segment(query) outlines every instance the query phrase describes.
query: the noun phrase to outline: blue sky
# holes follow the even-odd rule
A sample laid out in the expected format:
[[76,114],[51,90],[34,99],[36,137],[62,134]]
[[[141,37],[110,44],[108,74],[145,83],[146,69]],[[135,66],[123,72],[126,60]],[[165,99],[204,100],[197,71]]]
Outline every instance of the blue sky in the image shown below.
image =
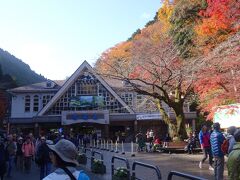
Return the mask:
[[0,20],[1,24],[0,33],[0,48],[8,51],[25,62],[30,65],[32,69],[48,78],[53,80],[64,79],[72,74],[85,59],[92,65],[101,54],[105,50],[122,41],[126,40],[136,29],[141,28],[150,20],[153,19],[156,12],[161,5],[160,0],[86,0],[23,0],[0,0]]

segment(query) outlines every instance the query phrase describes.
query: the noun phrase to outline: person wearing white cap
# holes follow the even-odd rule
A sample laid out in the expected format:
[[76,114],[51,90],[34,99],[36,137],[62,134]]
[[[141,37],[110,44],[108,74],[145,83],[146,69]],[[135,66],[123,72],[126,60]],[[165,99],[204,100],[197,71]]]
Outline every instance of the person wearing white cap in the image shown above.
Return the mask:
[[58,167],[57,168],[54,172],[50,174],[42,180],[89,180],[89,177],[82,171],[77,170],[76,167],[79,165],[77,161],[77,156],[78,154],[76,146],[71,142],[70,141],[65,139],[62,139],[59,141],[54,145],[47,144],[50,150],[51,150],[49,154],[52,162],[54,166]]

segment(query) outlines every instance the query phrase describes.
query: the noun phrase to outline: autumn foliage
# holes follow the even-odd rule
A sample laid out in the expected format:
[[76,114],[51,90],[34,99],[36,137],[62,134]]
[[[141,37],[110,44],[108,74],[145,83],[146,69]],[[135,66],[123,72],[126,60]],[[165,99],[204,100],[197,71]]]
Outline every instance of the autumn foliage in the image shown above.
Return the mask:
[[[240,21],[240,2],[237,0],[164,0],[160,9],[158,10],[157,21],[151,22],[128,40],[104,51],[95,66],[100,73],[108,73],[113,75],[122,74],[125,78],[136,79],[149,83],[152,89],[148,92],[161,94],[160,89],[157,93],[157,85],[163,88],[166,98],[170,92],[176,90],[176,86],[180,94],[185,95],[189,95],[188,89],[195,93],[194,97],[198,97],[199,110],[208,114],[210,120],[214,111],[212,110],[214,106],[223,105],[238,102],[240,101],[238,94],[240,87],[239,79],[240,73],[240,43],[239,33]],[[165,86],[162,87],[162,82],[166,82]],[[171,107],[171,103],[167,104]],[[169,77],[174,76],[174,78]]]
[[207,0],[207,7],[205,10],[201,10],[198,14],[202,17],[201,20],[197,26],[195,26],[195,29],[197,36],[198,43],[201,45],[205,45],[208,48],[210,48],[225,40],[232,34],[238,31],[240,27],[239,21],[240,17],[240,2],[235,0]]

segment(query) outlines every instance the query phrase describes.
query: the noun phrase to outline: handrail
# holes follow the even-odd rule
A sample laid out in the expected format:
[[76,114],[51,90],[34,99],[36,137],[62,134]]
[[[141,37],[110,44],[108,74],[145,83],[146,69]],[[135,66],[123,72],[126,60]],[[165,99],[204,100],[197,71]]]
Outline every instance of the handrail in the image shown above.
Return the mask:
[[127,170],[129,180],[130,180],[130,167],[128,159],[117,156],[112,156],[111,163],[111,170],[112,178],[114,174],[114,170],[118,170],[114,168],[114,160],[117,159],[122,161],[125,162]]
[[172,180],[172,177],[175,176],[181,177],[191,180],[207,180],[207,179],[191,175],[175,171],[171,171],[168,175],[168,180]]
[[[85,152],[87,158],[90,159],[92,158],[92,149],[88,148],[84,148],[84,152]],[[87,157],[87,152],[90,152],[90,158],[88,155]]]
[[161,177],[161,173],[158,167],[153,165],[148,164],[136,161],[134,161],[132,165],[132,177],[138,180],[142,180],[136,177],[136,175],[135,168],[136,170],[136,165],[144,167],[155,170],[156,173],[158,178],[156,179],[160,180],[162,179]]
[[92,164],[95,158],[95,154],[101,155],[100,156],[102,163],[104,159],[103,158],[103,154],[101,152],[97,151],[92,151],[91,158],[91,164]]

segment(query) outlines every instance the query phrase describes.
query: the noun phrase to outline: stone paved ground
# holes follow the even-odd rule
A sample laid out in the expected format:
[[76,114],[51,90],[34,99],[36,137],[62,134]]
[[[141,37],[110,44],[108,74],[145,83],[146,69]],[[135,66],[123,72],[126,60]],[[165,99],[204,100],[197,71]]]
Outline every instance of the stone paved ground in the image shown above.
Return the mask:
[[[98,150],[104,154],[104,162],[107,166],[107,174],[102,176],[97,176],[103,179],[110,180],[111,178],[111,159],[113,155],[128,158],[130,165],[131,168],[133,161],[138,161],[158,166],[160,170],[162,175],[162,179],[167,179],[168,173],[173,170],[178,171],[189,174],[205,178],[210,180],[213,179],[213,172],[208,169],[209,167],[207,162],[204,164],[202,169],[199,169],[198,164],[202,157],[202,154],[196,154],[192,155],[184,154],[176,154],[154,153],[147,153],[143,152],[139,153],[135,153],[136,157],[131,157],[130,149],[130,144],[127,144],[125,148],[126,152],[125,156],[120,153],[112,153],[108,151]],[[141,178],[142,179],[147,180],[152,179],[152,180],[156,179],[156,177],[154,171],[145,169],[137,166],[136,171],[136,176]],[[125,165],[121,163],[116,161],[116,166],[123,166]],[[227,173],[225,169],[225,179],[227,179],[226,176]],[[176,177],[172,179],[182,179],[177,177]],[[88,169],[90,170],[89,166]]]
[[[134,160],[158,166],[162,174],[162,178],[163,180],[167,179],[167,174],[168,176],[169,171],[174,170],[179,171],[198,176],[203,177],[210,180],[213,179],[213,172],[208,169],[207,161],[204,165],[202,170],[198,168],[198,164],[202,156],[201,154],[188,155],[186,154],[174,154],[152,153],[136,153],[136,157],[131,157],[130,149],[130,145],[128,143],[125,148],[126,152],[125,156],[120,153],[112,153],[108,151],[96,150],[102,152],[104,156],[104,162],[107,167],[107,173],[104,175],[96,175],[90,172],[90,159],[88,162],[87,166],[81,166],[80,168],[85,170],[92,180],[111,180],[111,159],[113,155],[121,156],[122,157],[126,157],[128,160],[129,158],[130,168]],[[34,165],[30,174],[26,174],[21,172],[19,172],[14,169],[12,178],[7,178],[10,180],[39,180],[39,169]],[[157,179],[153,171],[144,169],[137,166],[136,171],[136,175],[142,179],[147,180],[151,179],[152,180]],[[116,166],[125,166],[120,161],[116,161]],[[179,178],[173,178],[176,179],[181,179]],[[226,170],[225,173],[226,176]]]

